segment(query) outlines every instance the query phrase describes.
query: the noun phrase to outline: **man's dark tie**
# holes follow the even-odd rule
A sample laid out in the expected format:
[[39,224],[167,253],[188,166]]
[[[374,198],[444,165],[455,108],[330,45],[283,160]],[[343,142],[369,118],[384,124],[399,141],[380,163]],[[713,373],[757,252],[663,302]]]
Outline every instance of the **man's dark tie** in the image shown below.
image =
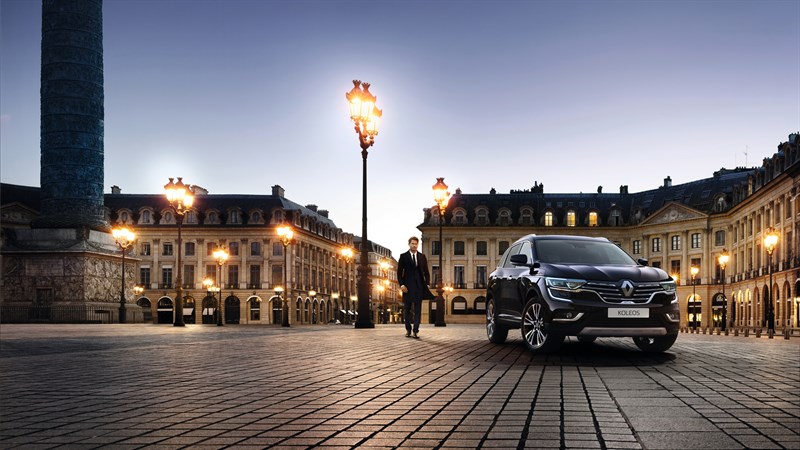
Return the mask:
[[412,258],[414,262],[415,266],[417,266],[417,264],[416,253],[412,253]]

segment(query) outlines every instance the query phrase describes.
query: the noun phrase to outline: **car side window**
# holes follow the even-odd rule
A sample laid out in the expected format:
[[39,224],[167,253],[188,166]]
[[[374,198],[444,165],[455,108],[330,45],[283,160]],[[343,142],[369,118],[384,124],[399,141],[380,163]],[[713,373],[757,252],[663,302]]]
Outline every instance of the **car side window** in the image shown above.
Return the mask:
[[519,253],[522,243],[515,245],[511,247],[503,257],[502,266],[504,268],[511,268],[515,267],[510,260],[510,256]]
[[523,242],[522,247],[519,253],[527,256],[527,260],[529,264],[532,264],[534,260],[533,257],[532,247],[531,243],[526,241],[527,242]]

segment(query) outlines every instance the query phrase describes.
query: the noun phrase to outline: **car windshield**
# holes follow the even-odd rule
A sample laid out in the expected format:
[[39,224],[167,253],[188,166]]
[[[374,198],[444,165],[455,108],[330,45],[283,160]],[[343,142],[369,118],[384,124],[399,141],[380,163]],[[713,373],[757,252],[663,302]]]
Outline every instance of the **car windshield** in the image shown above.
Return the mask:
[[631,257],[616,245],[610,242],[560,239],[535,240],[536,257],[538,261],[546,263],[563,264],[608,265],[635,265],[636,263]]

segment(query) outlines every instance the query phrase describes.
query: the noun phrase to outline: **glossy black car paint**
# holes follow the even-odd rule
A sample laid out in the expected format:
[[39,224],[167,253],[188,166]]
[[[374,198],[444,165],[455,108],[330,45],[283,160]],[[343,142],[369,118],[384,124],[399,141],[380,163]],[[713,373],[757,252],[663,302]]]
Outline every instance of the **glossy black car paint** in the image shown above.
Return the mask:
[[[572,236],[542,236],[528,235],[515,242],[504,254],[497,269],[490,275],[487,298],[496,310],[494,318],[498,326],[509,328],[521,328],[523,320],[523,310],[529,300],[538,298],[544,301],[550,319],[546,326],[548,333],[566,336],[594,337],[613,336],[626,336],[650,339],[668,336],[674,337],[679,332],[679,312],[676,293],[663,290],[660,283],[673,280],[662,269],[642,265],[631,258],[629,264],[611,265],[556,264],[537,261],[535,241],[548,239],[598,241],[612,245],[607,239]],[[547,277],[585,280],[613,296],[615,289],[621,289],[626,281],[635,286],[634,293],[649,286],[652,295],[644,295],[634,303],[636,293],[629,297],[619,293],[620,302],[608,302],[588,289],[576,291],[553,289],[553,291],[569,299],[553,297],[545,282]],[[609,318],[609,308],[640,308],[649,310],[649,318]],[[529,245],[528,255],[532,256],[532,261],[517,255],[515,264],[511,264],[511,256],[523,252],[524,245]]]

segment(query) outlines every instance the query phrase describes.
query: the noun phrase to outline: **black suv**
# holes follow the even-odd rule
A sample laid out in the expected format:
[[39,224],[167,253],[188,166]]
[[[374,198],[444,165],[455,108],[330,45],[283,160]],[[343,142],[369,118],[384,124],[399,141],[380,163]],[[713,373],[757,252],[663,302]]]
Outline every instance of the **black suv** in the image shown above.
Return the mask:
[[496,270],[491,274],[487,294],[486,324],[489,341],[502,344],[506,339],[510,328],[521,328],[523,340],[528,349],[535,352],[555,351],[567,336],[576,336],[580,342],[592,342],[598,337],[623,336],[632,337],[635,344],[644,351],[663,352],[672,346],[678,335],[680,320],[675,281],[661,269],[646,266],[647,260],[635,260],[608,239],[571,236],[544,236],[528,235],[518,240],[504,253]]

